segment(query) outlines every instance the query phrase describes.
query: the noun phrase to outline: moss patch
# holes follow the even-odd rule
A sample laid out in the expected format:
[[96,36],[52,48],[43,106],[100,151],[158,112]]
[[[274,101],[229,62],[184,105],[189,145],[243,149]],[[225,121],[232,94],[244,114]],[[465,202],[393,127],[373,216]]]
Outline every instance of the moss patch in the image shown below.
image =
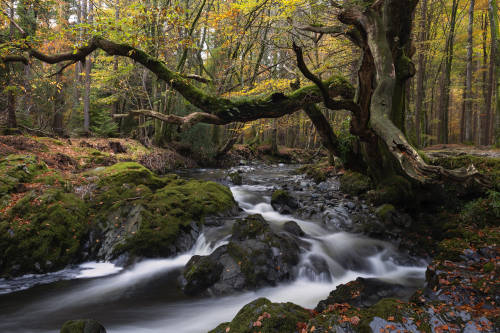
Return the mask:
[[360,173],[354,172],[346,172],[340,179],[341,190],[346,193],[352,195],[360,195],[366,193],[370,188],[371,190],[372,184],[371,179],[367,176]]
[[486,157],[475,156],[469,155],[461,155],[459,156],[452,156],[433,159],[431,162],[434,165],[439,165],[449,169],[454,169],[459,168],[468,167],[472,164],[482,173],[488,176],[491,180],[493,185],[497,191],[500,191],[500,158]]
[[58,189],[49,189],[41,193],[33,191],[28,194],[7,211],[5,216],[0,222],[0,251],[2,255],[0,267],[0,275],[17,275],[32,272],[39,272],[60,269],[68,264],[76,261],[87,229],[87,213],[85,203],[73,194],[64,192]]
[[325,165],[317,164],[309,164],[302,167],[297,170],[297,173],[302,174],[304,174],[309,178],[313,179],[316,183],[320,183],[326,180],[329,174],[329,166]]
[[30,155],[9,155],[0,160],[0,197],[14,191],[22,183],[26,183],[32,181],[35,177],[48,170],[46,165],[35,157]]

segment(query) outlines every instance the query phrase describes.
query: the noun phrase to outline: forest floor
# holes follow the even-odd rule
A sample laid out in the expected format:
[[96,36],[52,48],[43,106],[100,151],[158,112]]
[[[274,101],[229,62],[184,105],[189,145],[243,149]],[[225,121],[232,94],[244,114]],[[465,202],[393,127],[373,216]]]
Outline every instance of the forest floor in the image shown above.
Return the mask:
[[423,149],[427,155],[431,157],[446,156],[471,155],[475,156],[492,157],[496,158],[500,156],[500,148],[494,148],[487,146],[475,146],[459,144],[439,144],[430,146]]
[[195,167],[196,163],[189,158],[183,156],[171,149],[166,149],[155,147],[146,147],[134,139],[113,138],[109,139],[99,138],[86,138],[56,139],[45,137],[11,135],[9,136],[0,136],[0,157],[12,154],[29,154],[38,157],[51,168],[69,172],[76,172],[100,166],[108,166],[118,162],[131,161],[138,162],[156,172],[162,173],[168,169]]

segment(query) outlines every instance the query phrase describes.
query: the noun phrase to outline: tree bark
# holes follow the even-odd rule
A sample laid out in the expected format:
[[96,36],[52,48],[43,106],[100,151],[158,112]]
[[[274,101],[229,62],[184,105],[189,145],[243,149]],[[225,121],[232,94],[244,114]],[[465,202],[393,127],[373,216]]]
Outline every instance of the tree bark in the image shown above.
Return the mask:
[[449,101],[451,78],[451,71],[452,67],[454,50],[453,45],[454,44],[456,20],[458,8],[458,0],[453,0],[452,6],[451,19],[449,26],[449,33],[446,40],[445,51],[444,50],[445,55],[444,62],[445,64],[441,81],[440,99],[439,108],[440,119],[439,120],[438,135],[440,143],[448,143],[449,139]]
[[461,134],[461,138],[462,142],[472,142],[472,101],[473,97],[472,92],[473,60],[473,35],[474,13],[475,0],[470,1],[468,30],[467,49],[466,71],[465,86],[463,109],[462,119]]
[[421,145],[422,141],[421,139],[422,129],[421,129],[423,110],[423,102],[425,98],[425,84],[424,80],[426,73],[426,66],[425,55],[424,50],[426,49],[422,44],[427,41],[427,33],[426,28],[427,20],[428,0],[422,0],[421,5],[421,14],[419,28],[418,41],[420,44],[420,49],[418,53],[418,63],[417,82],[416,86],[417,91],[415,117],[415,128],[417,145]]
[[[489,71],[489,81],[486,108],[485,126],[483,134],[483,144],[488,145],[497,140],[492,140],[495,128],[494,124],[497,124],[497,120],[499,111],[499,95],[498,97],[499,89],[498,83],[499,77],[499,63],[500,51],[498,48],[498,16],[497,18],[498,6],[496,0],[489,0],[488,4],[488,8],[490,23],[491,41]],[[496,104],[493,99],[496,91]],[[495,119],[495,112],[497,116]]]
[[[88,56],[85,60],[85,80],[83,102],[84,123],[83,126],[84,134],[89,136],[90,132],[90,99],[91,79],[91,75],[92,63],[91,56]],[[89,2],[87,8],[87,0],[83,0],[85,4],[83,11],[82,9],[82,14],[87,17],[86,23],[91,24],[93,23],[92,2]]]

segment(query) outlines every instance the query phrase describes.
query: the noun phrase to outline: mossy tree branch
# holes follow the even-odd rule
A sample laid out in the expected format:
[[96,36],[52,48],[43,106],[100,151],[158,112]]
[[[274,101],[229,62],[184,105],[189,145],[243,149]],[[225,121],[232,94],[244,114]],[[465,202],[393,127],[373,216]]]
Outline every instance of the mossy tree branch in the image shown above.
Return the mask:
[[[91,38],[87,45],[70,52],[51,55],[47,55],[34,49],[25,49],[29,56],[50,64],[54,64],[66,61],[84,61],[87,56],[95,50],[100,49],[110,55],[127,57],[141,64],[166,82],[192,104],[204,112],[215,116],[220,119],[221,123],[240,122],[246,122],[264,118],[277,118],[297,111],[312,103],[322,102],[322,94],[316,85],[307,86],[287,94],[283,93],[276,93],[265,96],[231,99],[209,95],[201,89],[190,83],[188,78],[169,69],[165,63],[136,48],[124,43],[117,43],[98,36]],[[327,88],[330,98],[341,97],[333,108],[342,109],[351,105],[354,94],[354,89],[347,80],[339,76],[335,76],[322,83]],[[205,117],[202,121],[209,119]]]

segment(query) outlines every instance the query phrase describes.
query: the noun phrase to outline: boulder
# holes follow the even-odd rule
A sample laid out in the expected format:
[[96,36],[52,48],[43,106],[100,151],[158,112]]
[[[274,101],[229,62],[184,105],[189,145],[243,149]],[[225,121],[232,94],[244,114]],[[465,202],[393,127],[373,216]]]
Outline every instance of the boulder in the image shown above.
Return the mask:
[[272,231],[267,222],[259,215],[251,215],[245,219],[239,220],[233,225],[233,233],[228,244],[221,246],[208,256],[203,257],[195,256],[188,262],[180,279],[181,287],[185,293],[190,295],[205,293],[216,295],[226,294],[242,290],[251,290],[264,286],[275,285],[281,281],[291,280],[295,275],[294,266],[298,264],[300,248],[296,239],[285,233],[278,234]]
[[265,298],[259,298],[244,306],[237,314],[231,322],[221,324],[217,327],[208,333],[224,333],[228,332],[249,333],[255,332],[270,333],[285,333],[296,332],[301,323],[307,322],[310,316],[310,312],[299,306],[292,303],[273,303]]
[[242,185],[242,177],[240,173],[241,172],[236,171],[234,172],[230,172],[228,176],[231,181],[234,185]]
[[294,236],[301,237],[305,236],[305,233],[295,221],[289,221],[284,224],[283,229]]
[[71,320],[64,323],[59,333],[106,333],[105,328],[98,322],[94,320],[90,319],[82,319],[78,320]]
[[364,278],[360,277],[346,284],[341,284],[334,290],[330,294],[325,300],[320,301],[315,309],[318,312],[322,312],[328,309],[329,305],[347,303],[352,306],[359,307],[368,307],[377,303],[382,299],[391,297],[392,298],[403,298],[408,297],[414,291],[405,286],[384,281],[374,278]]
[[297,200],[290,195],[287,191],[283,190],[277,190],[273,192],[271,200],[271,204],[273,208],[282,214],[290,214],[294,211],[299,207]]

